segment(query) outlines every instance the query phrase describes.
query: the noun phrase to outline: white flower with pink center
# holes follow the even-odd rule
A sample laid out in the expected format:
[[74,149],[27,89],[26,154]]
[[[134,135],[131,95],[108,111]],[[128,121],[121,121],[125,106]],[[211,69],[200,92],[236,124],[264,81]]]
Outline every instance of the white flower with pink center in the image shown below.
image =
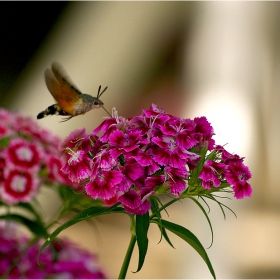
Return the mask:
[[6,169],[4,172],[4,176],[5,180],[3,182],[1,189],[1,197],[4,202],[8,204],[15,204],[21,202],[27,202],[31,201],[36,194],[40,182],[37,176],[34,176],[33,173],[27,171],[23,171],[16,169]]
[[43,152],[42,151],[40,147],[34,143],[31,143],[23,139],[14,139],[12,140],[11,140],[10,144],[6,152],[8,163],[11,165],[19,167],[26,169],[34,169],[38,170],[40,166],[39,162],[41,161]]

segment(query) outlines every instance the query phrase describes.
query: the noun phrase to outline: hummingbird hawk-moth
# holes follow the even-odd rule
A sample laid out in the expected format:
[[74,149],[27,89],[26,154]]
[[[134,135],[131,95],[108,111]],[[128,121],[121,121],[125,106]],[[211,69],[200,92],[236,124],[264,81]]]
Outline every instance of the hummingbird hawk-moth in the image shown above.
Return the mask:
[[43,118],[49,115],[54,115],[69,116],[62,121],[66,121],[74,117],[83,114],[95,108],[103,107],[104,110],[106,110],[103,106],[103,102],[99,98],[104,92],[107,88],[106,86],[103,91],[100,92],[102,86],[99,86],[97,97],[92,96],[87,94],[83,94],[74,84],[61,64],[57,62],[53,62],[51,65],[51,69],[47,68],[44,73],[46,85],[51,94],[57,103],[50,106],[45,110],[41,112],[37,115],[37,119]]

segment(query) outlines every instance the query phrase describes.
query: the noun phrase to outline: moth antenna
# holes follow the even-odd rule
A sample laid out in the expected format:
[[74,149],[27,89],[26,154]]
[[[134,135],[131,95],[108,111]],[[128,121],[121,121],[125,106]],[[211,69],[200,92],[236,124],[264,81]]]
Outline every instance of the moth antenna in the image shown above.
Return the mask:
[[98,89],[97,99],[98,98],[99,98],[101,88],[101,84]]
[[105,87],[102,92],[100,92],[101,88],[101,86],[100,84],[98,91],[97,98],[99,99],[102,94],[107,90],[108,86]]

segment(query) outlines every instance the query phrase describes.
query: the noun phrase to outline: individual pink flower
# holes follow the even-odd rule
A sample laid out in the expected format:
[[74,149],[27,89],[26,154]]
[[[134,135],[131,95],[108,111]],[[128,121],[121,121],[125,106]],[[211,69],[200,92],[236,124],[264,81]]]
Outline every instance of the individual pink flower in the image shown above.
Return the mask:
[[99,199],[107,200],[113,198],[117,193],[117,188],[120,183],[121,183],[123,176],[120,172],[116,171],[101,171],[100,169],[100,173],[98,173],[92,181],[86,184],[85,189],[87,194],[89,195],[94,199],[101,198]]
[[61,184],[72,186],[73,184],[65,173],[61,171],[65,161],[66,161],[65,157],[61,157],[59,158],[52,154],[47,154],[45,157],[46,164],[47,170],[47,177],[50,183],[51,182],[55,182]]
[[144,175],[144,168],[137,162],[132,158],[127,158],[125,164],[120,170],[121,171],[123,175],[122,179],[122,183],[120,184],[119,189],[121,191],[128,191],[135,183],[138,179]]
[[60,147],[62,150],[66,148],[73,149],[80,141],[86,137],[87,137],[86,129],[84,128],[82,129],[77,129],[72,132],[71,132],[69,136],[65,138]]
[[[117,160],[113,157],[112,157],[109,149],[101,149],[95,156],[93,160],[93,164],[98,168],[100,168],[105,171],[108,171],[114,168],[117,164]],[[93,174],[97,173],[93,171]]]
[[188,170],[187,172],[186,168],[176,168],[169,166],[167,166],[165,171],[166,175],[166,183],[169,184],[170,188],[170,193],[176,196],[177,197],[179,197],[183,191],[187,188],[187,179],[189,175]]
[[226,165],[222,163],[218,163],[212,160],[206,160],[204,164],[201,172],[198,178],[202,179],[202,187],[205,189],[212,189],[212,187],[216,187],[220,186],[222,177],[222,175],[225,171],[226,169]]
[[0,139],[6,137],[10,136],[13,133],[11,129],[6,126],[7,125],[0,124]]
[[239,161],[240,162],[231,162],[228,167],[228,171],[225,176],[228,182],[232,185],[233,185],[233,189],[235,196],[237,199],[241,199],[245,197],[250,197],[252,193],[252,189],[250,185],[247,181],[252,177],[251,173],[249,170],[249,168]]
[[195,129],[195,122],[189,119],[183,119],[183,120],[179,118],[173,117],[168,122],[161,126],[161,130],[165,135],[169,135],[173,136],[176,141],[177,145],[181,148],[187,150],[193,147],[198,141],[195,137],[194,129]]
[[118,123],[116,118],[106,118],[98,127],[94,129],[92,135],[96,136],[101,133],[103,134],[99,137],[99,139],[102,143],[106,143],[113,132],[118,129]]
[[195,127],[194,131],[196,139],[200,142],[197,144],[197,148],[200,148],[206,144],[207,144],[208,149],[210,152],[213,148],[216,140],[212,139],[214,132],[213,128],[209,122],[207,120],[205,116],[201,117],[194,118]]
[[176,168],[179,168],[185,165],[187,156],[185,152],[177,145],[176,141],[173,137],[169,136],[166,136],[162,137],[154,137],[152,140],[156,145],[152,148],[153,158],[158,164],[166,166],[169,165]]
[[87,154],[82,150],[73,151],[69,149],[68,151],[69,155],[68,164],[64,165],[61,169],[64,173],[68,175],[70,180],[73,182],[79,182],[83,179],[84,179],[88,178],[91,174],[91,160]]
[[143,215],[144,214],[150,209],[150,202],[147,200],[149,196],[153,195],[155,191],[153,191],[148,188],[144,188],[140,190],[138,190],[132,189],[125,193],[119,197],[119,201],[123,204],[125,211],[131,214]]
[[238,155],[236,154],[232,154],[228,152],[225,148],[219,145],[218,144],[215,148],[215,150],[217,150],[221,155],[221,160],[226,164],[228,164],[232,162],[243,162],[244,158],[242,158]]
[[20,202],[29,202],[33,199],[37,192],[40,182],[36,175],[34,177],[34,173],[26,170],[24,171],[17,169],[6,169],[4,172],[4,180],[2,184],[1,193],[1,198],[5,203],[10,204],[16,204]]
[[42,158],[43,154],[41,148],[37,145],[33,143],[27,141],[23,139],[16,138],[11,140],[5,154],[7,160],[7,164],[11,165],[25,169],[29,169],[38,170],[40,166],[39,163]]

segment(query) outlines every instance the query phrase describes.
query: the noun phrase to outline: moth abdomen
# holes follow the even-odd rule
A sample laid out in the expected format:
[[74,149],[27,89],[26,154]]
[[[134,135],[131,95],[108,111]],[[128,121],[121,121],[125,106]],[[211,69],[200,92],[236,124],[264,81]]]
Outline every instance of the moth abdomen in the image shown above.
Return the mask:
[[54,104],[50,106],[45,110],[41,112],[37,115],[37,119],[41,119],[49,115],[56,115],[69,116],[69,114],[63,110],[61,108],[58,104]]

